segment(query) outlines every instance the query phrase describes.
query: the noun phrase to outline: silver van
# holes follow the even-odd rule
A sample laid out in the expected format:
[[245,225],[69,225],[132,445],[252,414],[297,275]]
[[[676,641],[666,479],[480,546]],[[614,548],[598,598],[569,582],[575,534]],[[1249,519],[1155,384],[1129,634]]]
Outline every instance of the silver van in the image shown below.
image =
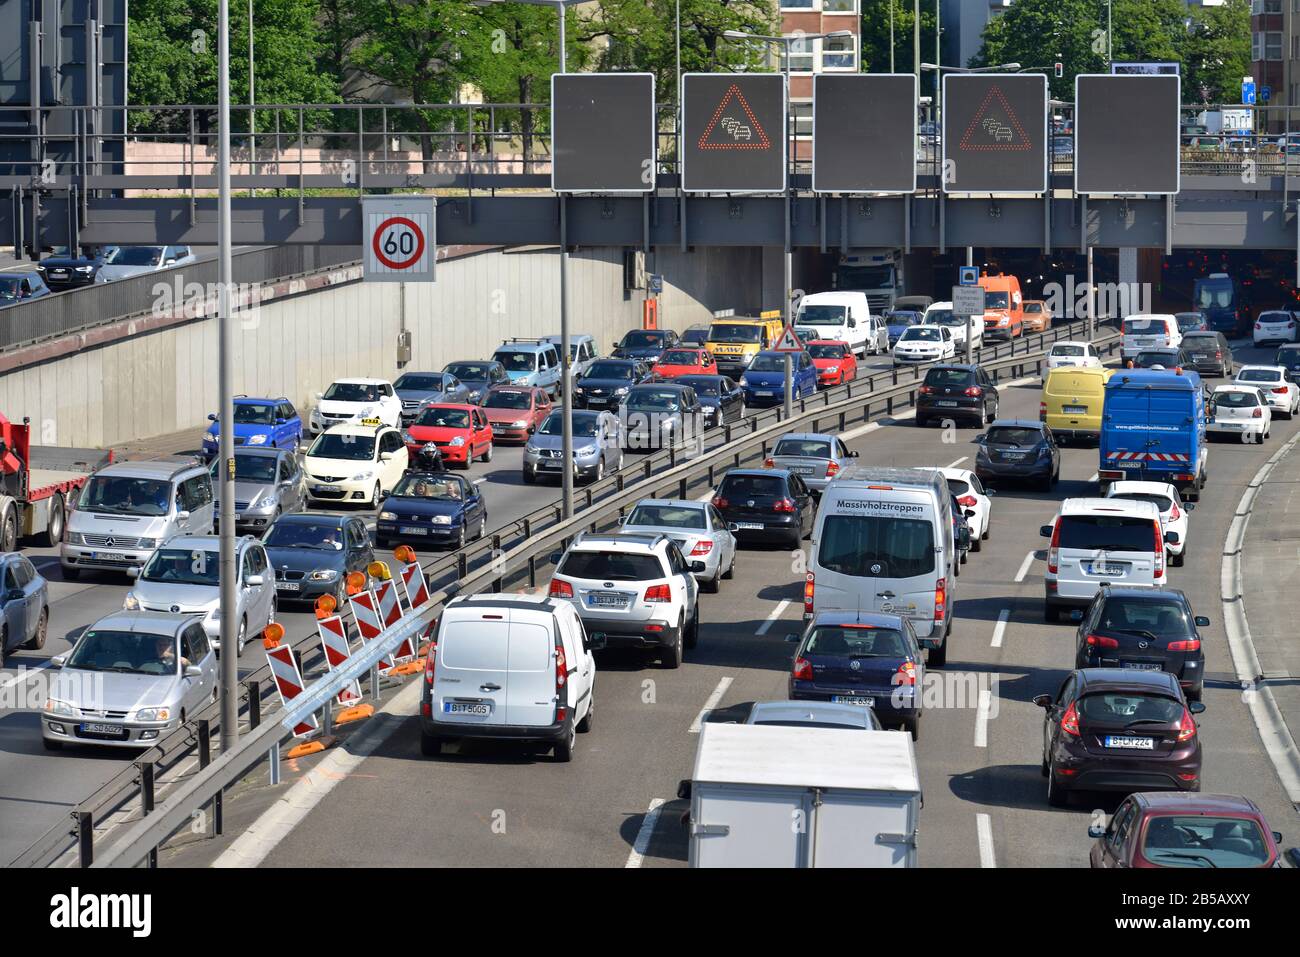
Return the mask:
[[178,534],[211,534],[214,523],[213,489],[208,469],[197,458],[177,457],[115,463],[100,469],[88,480],[67,517],[67,525],[60,547],[60,562],[65,580],[77,580],[83,571],[113,571],[123,573],[129,568],[143,566],[161,543]]
[[966,529],[955,531],[949,488],[941,473],[935,471],[876,467],[851,467],[840,473],[823,491],[816,516],[804,594],[804,618],[826,611],[881,612],[910,618],[921,647],[929,650],[928,664],[941,667],[945,662],[955,600],[954,583]]

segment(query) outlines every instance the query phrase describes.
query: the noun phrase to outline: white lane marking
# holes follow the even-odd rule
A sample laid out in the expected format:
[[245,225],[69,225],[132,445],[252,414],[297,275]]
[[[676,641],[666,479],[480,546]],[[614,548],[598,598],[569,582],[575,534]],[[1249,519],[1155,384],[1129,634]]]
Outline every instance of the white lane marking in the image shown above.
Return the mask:
[[709,712],[714,710],[734,680],[728,676],[722,678],[707,699],[702,709],[697,715],[688,729],[689,733],[698,734],[705,717]]
[[760,636],[765,635],[776,621],[781,618],[785,611],[792,603],[790,599],[782,599],[755,633]]
[[662,799],[656,798],[651,801],[625,865],[626,868],[640,868],[661,813],[662,805],[666,802]]
[[991,829],[991,819],[987,813],[977,813],[976,818],[978,844],[979,848],[980,864],[982,868],[997,868],[993,845]]
[[26,668],[17,675],[11,678],[2,685],[0,685],[0,691],[6,691],[26,681],[38,672],[50,668],[52,664],[47,660],[29,668]]
[[840,438],[844,441],[851,441],[876,430],[883,427],[883,423],[879,421],[875,421],[840,434]]
[[983,689],[979,692],[975,723],[974,746],[978,748],[986,748],[988,744],[988,724],[991,708],[991,690]]
[[1010,611],[1004,608],[999,614],[994,630],[991,642],[991,647],[996,648],[1002,647],[1005,629],[1009,619]]
[[1026,556],[1019,568],[1013,580],[1017,583],[1023,582],[1035,557],[1035,553],[1031,551]]
[[945,468],[950,469],[955,468],[968,459],[968,456],[964,456],[948,464]]

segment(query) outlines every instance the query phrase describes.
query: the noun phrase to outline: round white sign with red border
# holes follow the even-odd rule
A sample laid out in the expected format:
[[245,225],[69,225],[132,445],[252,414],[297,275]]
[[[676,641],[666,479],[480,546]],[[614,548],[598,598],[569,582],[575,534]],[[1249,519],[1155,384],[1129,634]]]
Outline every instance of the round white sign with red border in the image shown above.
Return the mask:
[[411,197],[377,196],[363,198],[365,277],[367,281],[432,281],[436,256],[434,237],[435,209],[433,197]]

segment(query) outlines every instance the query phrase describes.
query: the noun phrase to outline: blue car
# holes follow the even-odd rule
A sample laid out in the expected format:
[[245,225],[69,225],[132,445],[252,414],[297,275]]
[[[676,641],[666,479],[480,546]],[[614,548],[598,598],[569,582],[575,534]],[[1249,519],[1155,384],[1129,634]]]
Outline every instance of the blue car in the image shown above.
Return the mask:
[[8,653],[19,648],[40,649],[44,645],[48,629],[49,599],[47,583],[28,559],[18,553],[0,554],[0,665]]
[[486,503],[477,485],[461,476],[447,472],[407,472],[380,506],[376,528],[376,542],[381,549],[400,543],[417,547],[430,542],[462,549],[467,541],[481,538],[487,531]]
[[909,310],[893,310],[885,315],[884,319],[888,335],[889,345],[891,350],[901,335],[908,327],[918,324],[922,321],[922,313]]
[[[302,423],[299,413],[286,397],[273,398],[238,396],[234,400],[234,445],[239,446],[296,449],[302,436]],[[202,441],[203,454],[210,459],[217,454],[220,425],[214,413],[207,416],[211,423]]]
[[899,725],[916,739],[922,707],[924,672],[921,649],[910,621],[899,615],[850,611],[827,611],[816,614],[802,635],[789,635],[787,640],[798,642],[789,680],[789,699],[827,701],[870,708],[884,726]]
[[[786,352],[768,350],[757,353],[740,378],[746,406],[774,405],[784,402],[785,360]],[[816,369],[806,351],[789,353],[793,362],[793,377],[792,390],[794,398],[808,398],[816,392],[817,382]]]

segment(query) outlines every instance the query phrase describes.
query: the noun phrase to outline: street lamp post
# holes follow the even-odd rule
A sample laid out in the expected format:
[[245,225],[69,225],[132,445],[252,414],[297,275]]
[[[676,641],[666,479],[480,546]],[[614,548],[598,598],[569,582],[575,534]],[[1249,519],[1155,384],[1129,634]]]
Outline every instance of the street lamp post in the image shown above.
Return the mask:
[[218,73],[218,237],[219,257],[218,320],[218,422],[219,553],[221,700],[220,740],[223,753],[228,753],[238,742],[238,703],[236,694],[239,652],[236,617],[235,509],[233,400],[231,376],[231,356],[233,349],[233,328],[231,296],[232,267],[230,142],[229,21],[229,0],[219,0]]

